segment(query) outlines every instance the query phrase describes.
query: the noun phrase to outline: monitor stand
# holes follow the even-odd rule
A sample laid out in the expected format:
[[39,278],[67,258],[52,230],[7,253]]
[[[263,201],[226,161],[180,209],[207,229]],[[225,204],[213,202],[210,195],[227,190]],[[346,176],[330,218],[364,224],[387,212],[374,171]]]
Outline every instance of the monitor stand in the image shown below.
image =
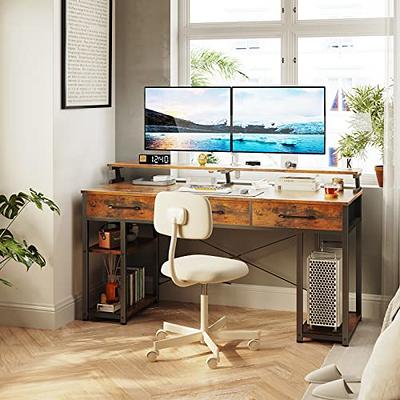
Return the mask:
[[[235,167],[239,166],[239,154],[231,152],[231,165]],[[240,179],[240,171],[234,171],[234,178],[236,179]],[[229,175],[229,179],[230,181],[230,177]],[[227,176],[226,179],[228,178]]]
[[231,166],[239,166],[239,154],[235,153],[232,152],[231,155]]

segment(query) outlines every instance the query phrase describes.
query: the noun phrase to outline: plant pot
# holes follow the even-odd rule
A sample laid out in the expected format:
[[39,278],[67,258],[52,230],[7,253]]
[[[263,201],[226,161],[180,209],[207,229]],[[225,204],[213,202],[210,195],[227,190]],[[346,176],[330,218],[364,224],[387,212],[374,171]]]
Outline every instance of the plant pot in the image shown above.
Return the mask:
[[375,166],[375,170],[378,183],[379,187],[383,187],[383,169],[384,169],[383,165],[377,165],[379,166]]
[[339,164],[341,168],[346,169],[351,169],[353,168],[352,161],[353,163],[353,159],[350,157],[342,157]]

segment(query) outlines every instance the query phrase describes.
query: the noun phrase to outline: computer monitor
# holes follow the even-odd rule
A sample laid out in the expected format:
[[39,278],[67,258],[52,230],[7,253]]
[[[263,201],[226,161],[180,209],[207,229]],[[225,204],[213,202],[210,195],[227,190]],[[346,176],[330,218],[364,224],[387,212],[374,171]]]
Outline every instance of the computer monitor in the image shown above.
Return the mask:
[[232,152],[266,153],[315,154],[325,154],[325,128],[326,124],[325,101],[325,87],[318,87],[283,86],[279,87],[233,87],[232,92]]
[[231,89],[227,87],[145,87],[145,150],[190,151],[231,152]]

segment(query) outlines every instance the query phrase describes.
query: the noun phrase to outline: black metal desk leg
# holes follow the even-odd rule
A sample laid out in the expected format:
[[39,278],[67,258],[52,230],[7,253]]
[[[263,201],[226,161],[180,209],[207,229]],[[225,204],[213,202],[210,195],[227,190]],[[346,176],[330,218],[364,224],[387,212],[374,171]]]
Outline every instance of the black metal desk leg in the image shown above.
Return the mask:
[[320,234],[321,233],[318,232],[314,233],[314,250],[319,251],[321,250],[321,243]]
[[120,221],[120,232],[121,260],[120,265],[121,271],[120,294],[121,311],[120,318],[120,324],[127,324],[127,278],[126,263],[127,265],[126,259],[127,255],[126,226],[126,222]]
[[342,325],[342,346],[349,346],[349,228],[348,207],[343,207],[343,215],[342,238],[342,253],[343,251],[342,260],[342,316],[343,320]]
[[303,342],[303,324],[304,320],[303,311],[304,306],[303,303],[303,232],[299,232],[297,235],[297,257],[296,280],[296,296],[297,312],[296,316],[297,324],[296,322],[297,330],[297,342]]
[[[356,227],[356,312],[359,317],[360,315],[360,321],[362,316],[362,219],[361,217]],[[361,216],[361,196],[360,198],[360,218]]]
[[89,221],[83,216],[82,227],[82,240],[83,248],[82,271],[82,316],[82,320],[89,320]]

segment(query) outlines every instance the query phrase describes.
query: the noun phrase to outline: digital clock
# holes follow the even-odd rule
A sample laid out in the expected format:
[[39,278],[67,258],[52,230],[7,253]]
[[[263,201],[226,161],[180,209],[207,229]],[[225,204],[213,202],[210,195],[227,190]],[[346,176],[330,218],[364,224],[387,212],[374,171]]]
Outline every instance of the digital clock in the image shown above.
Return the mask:
[[162,164],[166,165],[170,164],[171,160],[170,159],[170,155],[152,154],[139,154],[139,164],[149,164],[158,165]]

